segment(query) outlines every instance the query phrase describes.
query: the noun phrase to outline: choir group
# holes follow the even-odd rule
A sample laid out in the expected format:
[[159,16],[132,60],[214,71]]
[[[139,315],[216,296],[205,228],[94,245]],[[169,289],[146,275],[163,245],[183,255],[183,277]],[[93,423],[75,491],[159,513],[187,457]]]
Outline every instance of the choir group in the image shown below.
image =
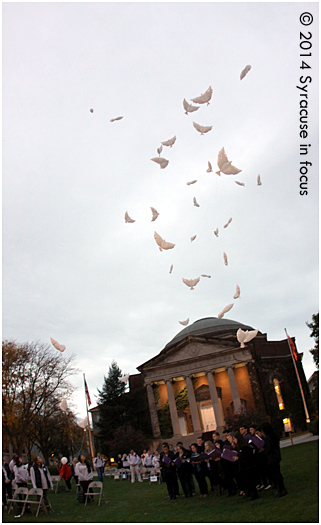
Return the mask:
[[128,456],[119,454],[118,463],[119,468],[129,467],[131,471],[131,481],[134,482],[137,475],[138,481],[142,481],[139,467],[142,463],[146,467],[161,467],[162,480],[167,484],[168,496],[171,501],[179,496],[179,481],[185,497],[193,497],[196,493],[194,478],[195,477],[201,498],[206,498],[210,489],[216,496],[221,496],[225,490],[230,497],[238,494],[245,499],[254,500],[259,497],[258,490],[276,488],[275,496],[282,497],[287,494],[280,468],[281,456],[279,438],[269,423],[264,423],[260,426],[253,425],[249,428],[244,424],[236,431],[223,430],[222,440],[219,432],[215,431],[212,436],[213,440],[205,441],[200,437],[186,449],[181,441],[173,448],[166,441],[162,445],[162,454],[146,452],[140,458],[133,450]]
[[287,494],[280,468],[281,459],[279,438],[269,423],[264,423],[260,426],[253,425],[249,428],[244,424],[236,431],[230,432],[226,430],[223,433],[223,440],[221,440],[219,432],[213,432],[213,441],[204,441],[198,437],[197,442],[190,445],[189,450],[184,448],[182,443],[177,443],[176,450],[170,451],[168,443],[162,443],[163,450],[160,456],[160,462],[163,479],[167,486],[168,494],[170,499],[176,499],[179,492],[178,478],[186,498],[195,495],[195,484],[193,485],[193,476],[196,479],[201,497],[206,499],[208,492],[208,480],[211,489],[218,497],[226,489],[229,496],[240,495],[253,501],[259,497],[258,490],[276,488],[275,496],[282,497]]

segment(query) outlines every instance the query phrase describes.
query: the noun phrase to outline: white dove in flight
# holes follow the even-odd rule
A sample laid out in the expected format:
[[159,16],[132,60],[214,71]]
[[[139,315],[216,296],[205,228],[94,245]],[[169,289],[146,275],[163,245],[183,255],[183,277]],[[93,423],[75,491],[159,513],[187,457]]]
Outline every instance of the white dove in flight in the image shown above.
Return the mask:
[[159,214],[155,208],[151,207],[150,208],[152,212],[152,217],[151,222],[155,221],[159,215]]
[[129,374],[128,374],[124,376],[120,378],[119,377],[119,381],[123,383],[127,383],[127,382],[129,378]]
[[193,196],[193,205],[197,207],[201,207],[200,206],[197,201],[195,196],[194,198]]
[[200,280],[200,277],[193,279],[186,279],[182,278],[182,280],[192,291],[196,285],[197,285]]
[[232,303],[228,305],[224,308],[223,309],[218,315],[218,319],[221,319],[224,315],[226,313],[233,307],[234,303]]
[[59,405],[59,407],[63,412],[67,412],[67,408],[68,408],[67,402],[65,398],[64,397]]
[[213,90],[210,85],[209,87],[204,94],[202,94],[199,96],[191,99],[191,101],[195,103],[202,104],[207,103],[208,106],[209,104],[209,102],[212,96]]
[[66,346],[58,343],[56,340],[50,337],[51,342],[54,347],[62,353],[66,348]]
[[118,116],[118,117],[110,119],[110,122],[113,122],[118,121],[124,118],[123,116]]
[[185,110],[185,114],[188,115],[188,113],[194,112],[198,110],[200,106],[194,106],[190,104],[184,98],[183,102],[183,106]]
[[233,299],[236,299],[240,297],[240,289],[239,285],[236,285],[236,291],[233,297]]
[[136,221],[132,219],[129,215],[127,211],[125,213],[125,223],[132,223],[136,222]]
[[188,325],[189,321],[189,318],[188,318],[184,321],[179,321],[180,324],[184,326]]
[[232,161],[228,161],[228,159],[225,152],[224,147],[219,151],[218,155],[218,159],[217,162],[219,169],[219,171],[215,173],[220,176],[221,172],[227,175],[236,175],[236,174],[241,172],[243,170],[240,170],[232,165]]
[[239,328],[236,334],[238,342],[240,343],[241,347],[241,348],[245,348],[245,344],[244,343],[251,341],[253,338],[257,336],[258,332],[258,330],[246,331],[244,331],[240,328]]
[[168,165],[169,161],[166,159],[162,157],[157,157],[150,159],[161,166],[159,167],[162,169],[164,169]]
[[88,416],[86,416],[81,422],[77,422],[77,424],[80,428],[85,429],[88,425]]
[[223,227],[223,228],[227,228],[230,223],[232,222],[232,218],[230,218],[227,222]]
[[208,167],[206,171],[207,171],[207,173],[213,172],[212,166],[209,160],[208,163]]
[[176,140],[176,136],[175,136],[170,139],[166,141],[160,143],[164,146],[167,146],[172,147],[174,144]]
[[168,242],[166,242],[155,230],[154,235],[154,237],[156,242],[159,247],[159,251],[171,249],[175,247],[175,244]]
[[247,65],[242,71],[240,75],[240,80],[242,80],[248,73],[251,69],[251,65]]
[[193,121],[193,125],[196,130],[202,135],[203,135],[211,130],[213,126],[203,126],[198,124],[194,122]]

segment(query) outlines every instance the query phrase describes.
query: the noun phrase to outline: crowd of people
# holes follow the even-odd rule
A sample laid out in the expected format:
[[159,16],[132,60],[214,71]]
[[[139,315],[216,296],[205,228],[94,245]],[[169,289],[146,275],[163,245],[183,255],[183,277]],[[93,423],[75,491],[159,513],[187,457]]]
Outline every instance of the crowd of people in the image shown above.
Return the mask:
[[[50,511],[51,507],[48,497],[48,490],[54,488],[49,470],[43,463],[41,458],[37,457],[29,470],[28,464],[24,464],[22,459],[19,455],[15,455],[12,459],[9,464],[5,462],[4,456],[2,462],[2,501],[3,509],[7,510],[7,499],[12,499],[13,493],[12,482],[18,488],[23,487],[28,488],[29,479],[33,488],[41,488],[43,491],[43,498],[47,511]],[[69,466],[68,459],[64,457],[59,461],[54,462],[60,476],[65,482],[68,493],[72,490],[71,482],[73,478],[77,487],[77,499],[84,503],[84,496],[88,491],[88,487],[93,478],[93,470],[89,462],[87,462],[85,456],[81,454],[76,459],[75,457]],[[94,459],[94,464],[99,478],[102,482],[105,463],[100,454]],[[31,512],[30,506],[26,505],[25,512]],[[23,503],[17,505],[22,510]],[[93,500],[93,497],[89,497],[87,501]],[[23,500],[20,494],[19,499]],[[92,492],[90,488],[88,492]]]
[[282,497],[287,494],[280,468],[281,459],[279,438],[269,423],[264,423],[260,426],[252,425],[249,429],[245,424],[235,431],[224,430],[222,440],[219,432],[215,431],[212,436],[212,440],[203,441],[201,437],[187,449],[179,441],[172,451],[167,442],[162,445],[163,450],[160,456],[160,464],[162,471],[162,476],[167,486],[169,499],[176,499],[179,493],[179,481],[185,497],[190,497],[196,494],[194,477],[196,480],[201,498],[206,498],[209,492],[209,486],[214,495],[219,496],[226,490],[229,497],[239,494],[243,498],[253,500],[258,499],[260,490],[267,490],[273,487],[276,489],[275,496]]
[[212,433],[212,440],[205,441],[200,437],[186,449],[181,441],[174,446],[164,441],[161,453],[144,450],[141,456],[137,455],[133,450],[128,454],[118,454],[118,468],[129,469],[131,474],[131,482],[142,481],[140,470],[144,467],[149,468],[160,467],[162,479],[167,484],[168,496],[171,500],[178,498],[180,492],[179,483],[185,497],[193,497],[196,493],[196,484],[201,498],[206,498],[210,490],[217,496],[222,495],[225,490],[230,497],[238,494],[246,499],[254,500],[258,498],[260,490],[268,490],[274,487],[276,491],[275,496],[282,497],[287,494],[280,468],[281,456],[279,438],[269,423],[264,423],[260,426],[254,424],[249,428],[244,424],[234,431],[224,430],[221,437],[218,431]]
[[[287,494],[280,468],[281,455],[279,438],[269,423],[264,423],[260,426],[253,425],[249,428],[244,424],[234,431],[224,430],[221,437],[218,431],[213,431],[212,440],[205,441],[200,437],[186,449],[180,441],[174,447],[165,441],[162,445],[162,452],[145,450],[141,456],[132,449],[129,454],[118,454],[117,463],[118,469],[129,469],[132,483],[142,482],[141,469],[160,469],[162,481],[166,483],[169,499],[174,501],[180,494],[180,486],[185,498],[195,496],[198,490],[201,498],[206,498],[210,490],[217,496],[221,496],[226,491],[229,497],[239,495],[246,499],[254,500],[258,498],[260,490],[276,489],[275,496],[282,497]],[[28,465],[23,464],[21,457],[17,455],[7,464],[3,457],[2,470],[2,499],[4,508],[7,508],[7,498],[12,499],[12,482],[14,481],[17,487],[27,487],[29,475],[33,488],[43,488],[43,497],[47,510],[51,510],[47,492],[53,488],[51,477],[48,469],[38,456],[28,472]],[[93,476],[93,468],[82,453],[69,464],[66,457],[55,463],[61,479],[65,481],[67,490],[71,492],[71,481],[73,477],[78,488],[78,500],[83,502]],[[105,462],[99,452],[93,462],[99,481],[103,481]],[[25,512],[32,512],[27,505]],[[89,497],[89,501],[94,497]]]

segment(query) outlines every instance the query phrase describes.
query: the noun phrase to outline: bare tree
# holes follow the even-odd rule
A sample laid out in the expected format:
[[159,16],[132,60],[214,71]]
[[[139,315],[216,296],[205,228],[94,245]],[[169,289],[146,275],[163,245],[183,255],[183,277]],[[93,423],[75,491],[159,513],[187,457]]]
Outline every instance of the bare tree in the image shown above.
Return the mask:
[[71,376],[78,372],[73,363],[75,355],[65,357],[47,345],[39,342],[25,343],[17,343],[13,341],[3,341],[2,348],[2,383],[3,391],[2,398],[3,420],[3,430],[6,442],[10,441],[16,452],[21,453],[25,447],[30,448],[30,444],[34,441],[34,426],[41,417],[46,417],[46,409],[52,404],[56,405],[58,399],[69,396],[72,392],[73,388],[69,380]]

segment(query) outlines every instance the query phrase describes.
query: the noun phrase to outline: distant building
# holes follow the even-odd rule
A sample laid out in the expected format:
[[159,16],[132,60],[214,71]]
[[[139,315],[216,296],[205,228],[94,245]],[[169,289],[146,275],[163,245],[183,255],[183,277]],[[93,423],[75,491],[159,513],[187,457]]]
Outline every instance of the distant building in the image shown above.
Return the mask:
[[319,371],[317,370],[311,375],[307,382],[310,393],[311,394],[319,388]]
[[[242,349],[236,338],[237,329],[253,330],[253,328],[233,320],[211,317],[196,321],[179,332],[164,348],[160,353],[137,368],[141,374],[146,389],[154,438],[163,438],[159,418],[162,407],[168,406],[174,439],[185,437],[197,437],[200,433],[216,429],[223,429],[228,416],[241,410],[251,408],[270,418],[272,424],[280,431],[297,430],[306,430],[306,418],[300,390],[287,339],[279,341],[267,341],[267,335],[260,333]],[[301,362],[302,355],[298,354],[297,366],[308,408],[311,404],[309,389]],[[181,396],[185,396],[185,404],[177,403]]]

